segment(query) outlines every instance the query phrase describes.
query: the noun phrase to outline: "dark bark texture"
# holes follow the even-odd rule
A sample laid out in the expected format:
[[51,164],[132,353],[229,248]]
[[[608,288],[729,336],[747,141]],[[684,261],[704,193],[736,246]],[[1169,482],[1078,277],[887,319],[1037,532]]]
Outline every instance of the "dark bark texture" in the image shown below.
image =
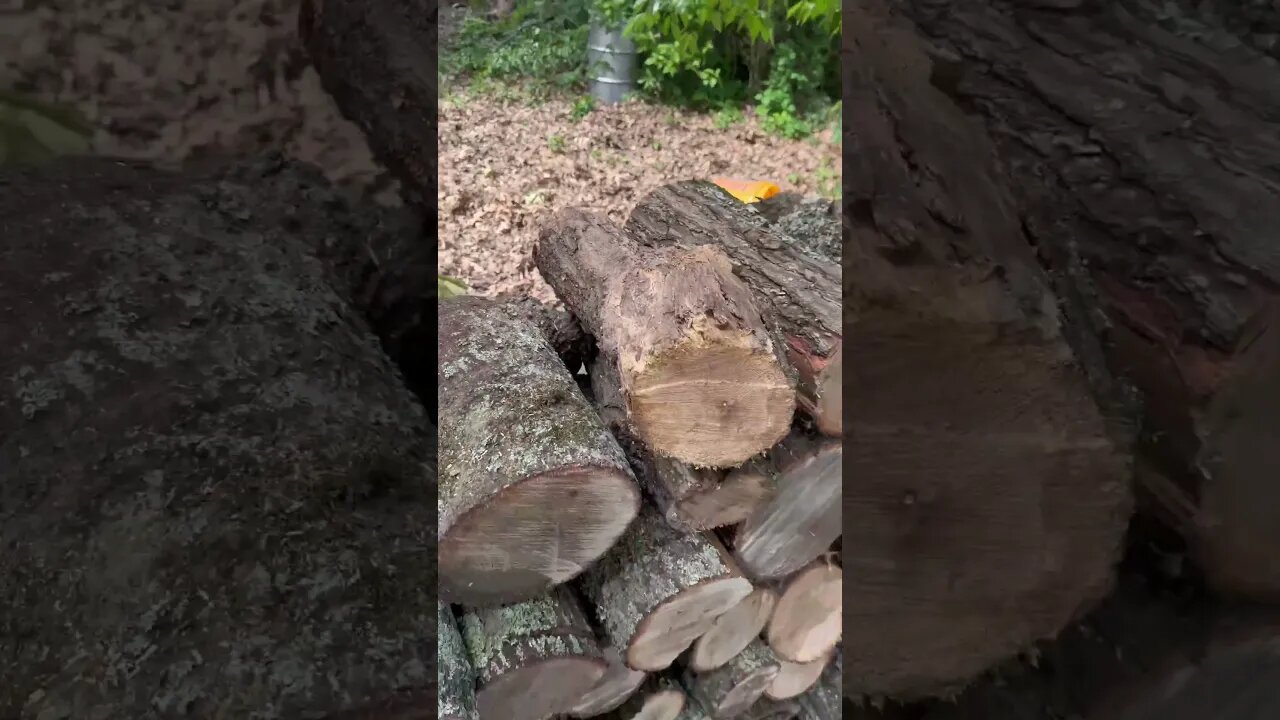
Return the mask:
[[351,215],[341,207],[310,205],[296,184],[238,174],[181,177],[125,162],[77,159],[40,170],[0,174],[0,375],[9,386],[0,404],[0,717],[115,718],[225,717],[264,718],[370,717],[389,707],[407,717],[434,712],[434,509],[429,502],[435,481],[434,430],[350,301],[347,281],[313,257],[317,239],[350,240]]
[[1255,596],[1280,597],[1280,570],[1271,560],[1280,550],[1280,529],[1262,511],[1276,504],[1271,478],[1280,459],[1280,445],[1262,439],[1280,412],[1280,325],[1280,246],[1274,240],[1280,217],[1280,78],[1274,30],[1280,23],[1280,11],[1257,2],[1156,3],[1146,0],[1057,4],[924,1],[897,5],[931,46],[933,60],[922,70],[934,95],[988,139],[1001,164],[1003,196],[1020,224],[1009,236],[1010,244],[1034,249],[1061,300],[1067,335],[1105,404],[1114,410],[1130,384],[1140,392],[1142,445],[1161,469],[1152,496],[1192,540],[1205,570],[1220,589]]

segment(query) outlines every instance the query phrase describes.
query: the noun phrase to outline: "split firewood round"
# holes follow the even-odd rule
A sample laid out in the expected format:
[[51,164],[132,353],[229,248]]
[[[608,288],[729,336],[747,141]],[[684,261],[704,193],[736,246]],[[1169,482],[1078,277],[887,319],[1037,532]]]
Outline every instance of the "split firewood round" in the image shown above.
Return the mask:
[[438,672],[438,706],[437,717],[441,720],[478,720],[475,696],[476,675],[466,647],[458,629],[455,616],[447,603],[438,602],[438,621],[437,626],[438,648],[437,668]]
[[493,608],[470,608],[463,614],[461,631],[479,681],[476,703],[481,720],[543,720],[553,714],[565,712],[595,685],[606,671],[606,663],[588,622],[576,599],[566,586],[559,586],[545,596],[511,605]]
[[603,423],[613,432],[632,460],[640,483],[672,526],[690,532],[732,525],[740,522],[761,506],[775,491],[775,475],[755,460],[727,472],[708,468],[695,468],[679,461],[654,454],[648,450],[630,427],[616,372],[610,363],[598,358],[589,369],[592,395]]
[[582,576],[581,588],[591,603],[610,643],[619,648],[627,665],[635,670],[654,671],[665,669],[719,617],[751,593],[753,585],[743,577],[725,549],[716,540],[697,533],[683,533],[671,527],[652,505],[646,505],[636,520],[612,550]]
[[641,440],[656,453],[696,466],[734,467],[772,446],[788,431],[795,406],[793,372],[750,290],[733,275],[728,259],[717,248],[643,248],[605,218],[574,208],[557,213],[542,229],[533,256],[544,278],[597,342],[598,349],[616,368],[630,423]]
[[795,663],[808,663],[828,657],[840,639],[842,630],[842,598],[843,588],[841,568],[828,561],[820,560],[795,575],[786,582],[768,625],[766,637],[770,646],[780,658]]
[[689,669],[685,673],[685,685],[691,695],[710,711],[711,716],[716,720],[733,718],[744,712],[763,696],[780,670],[779,661],[772,651],[761,641],[757,639],[725,665],[705,673],[696,673]]
[[776,492],[737,529],[733,539],[734,556],[750,576],[757,579],[777,579],[797,571],[826,551],[842,531],[843,451],[840,441],[832,439],[814,439],[796,432],[770,453],[778,473]]
[[568,714],[575,718],[587,718],[597,716],[618,708],[637,692],[649,675],[645,672],[633,670],[626,665],[618,651],[609,646],[602,652],[607,665],[605,673],[590,690],[569,709]]
[[714,621],[709,630],[695,641],[689,660],[690,667],[696,672],[706,672],[722,666],[741,652],[758,637],[773,615],[778,596],[776,591],[769,587],[758,586],[742,601]]
[[575,577],[613,544],[638,512],[639,492],[624,454],[538,329],[506,306],[483,298],[459,297],[439,302],[439,594],[446,601],[478,605],[524,600]]
[[631,210],[625,231],[651,246],[691,247],[709,245],[722,249],[733,262],[735,272],[759,297],[768,299],[786,340],[789,359],[799,375],[798,404],[825,434],[839,436],[843,433],[842,402],[842,296],[840,265],[818,260],[792,246],[792,242],[761,215],[714,184],[703,181],[686,181],[665,186],[648,194]]
[[792,662],[780,659],[780,671],[765,693],[765,697],[776,700],[783,700],[796,697],[810,690],[819,680],[822,676],[824,671],[831,661],[833,651],[816,660],[802,663]]

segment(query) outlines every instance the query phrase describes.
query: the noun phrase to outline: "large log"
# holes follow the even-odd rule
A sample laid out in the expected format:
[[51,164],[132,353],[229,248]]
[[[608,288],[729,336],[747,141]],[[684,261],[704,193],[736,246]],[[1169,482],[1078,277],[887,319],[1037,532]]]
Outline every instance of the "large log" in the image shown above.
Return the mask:
[[480,720],[476,709],[475,690],[477,678],[466,646],[458,629],[456,617],[448,604],[438,601],[437,639],[438,658],[437,691],[437,720]]
[[75,159],[41,169],[0,172],[0,373],[9,388],[0,397],[0,627],[0,717],[126,718],[203,717],[420,717],[434,712],[434,555],[432,543],[435,432],[333,274],[313,255],[318,237],[350,242],[352,209],[322,204],[297,213],[308,200],[293,184],[239,172],[178,175],[106,159]]
[[470,608],[463,614],[461,630],[480,683],[476,698],[480,720],[542,720],[554,714],[565,712],[596,684],[606,671],[606,663],[589,623],[577,599],[566,586],[558,586],[543,597],[497,608]]
[[615,547],[583,575],[581,585],[611,645],[621,648],[626,665],[636,670],[657,671],[665,669],[721,615],[750,594],[753,585],[743,577],[725,549],[716,541],[701,534],[688,534],[673,529],[653,507],[648,504]]
[[663,186],[643,198],[629,214],[625,231],[653,246],[697,247],[707,245],[723,249],[733,262],[734,271],[761,299],[767,301],[785,338],[788,356],[799,374],[798,403],[824,433],[840,436],[843,428],[841,279],[839,266],[804,253],[760,215],[716,185],[703,181],[689,181]]
[[734,467],[776,443],[787,431],[795,409],[794,387],[785,358],[749,290],[733,276],[727,258],[715,249],[643,248],[603,217],[573,208],[556,213],[543,226],[533,256],[544,279],[596,340],[599,352],[616,368],[631,427],[653,452],[695,466]]
[[[946,55],[932,64],[937,103],[949,116],[964,111],[970,126],[1007,170],[1003,195],[1023,224],[1010,241],[1036,248],[1064,300],[1069,338],[1103,388],[1131,383],[1142,393],[1142,445],[1158,465],[1148,495],[1155,509],[1190,539],[1201,567],[1219,590],[1262,599],[1280,599],[1280,528],[1270,512],[1280,501],[1273,478],[1280,461],[1280,446],[1267,436],[1280,415],[1280,259],[1273,236],[1280,219],[1280,140],[1273,129],[1280,114],[1280,77],[1274,62],[1215,23],[1197,19],[1190,3],[1123,2],[1082,4],[1074,10],[998,7],[982,2],[920,2],[901,8]],[[1240,20],[1248,3],[1196,3]],[[1269,8],[1271,28],[1280,22],[1280,14]]]
[[846,3],[842,57],[845,113],[845,298],[850,310],[850,394],[858,399],[851,423],[850,483],[845,498],[844,568],[851,579],[845,609],[845,672],[849,689],[873,694],[926,695],[963,682],[1059,630],[1107,593],[1130,515],[1130,427],[1106,424],[1097,402],[1118,413],[1110,388],[1090,385],[1100,351],[1090,344],[1072,345],[1074,329],[1059,318],[1058,301],[1024,234],[991,143],[974,120],[941,93],[922,43],[889,15],[881,0]]
[[639,493],[626,458],[537,327],[508,305],[477,297],[457,297],[439,302],[439,431],[441,474],[439,509],[439,594],[443,600],[478,605],[529,599],[576,576],[612,546],[639,510]]

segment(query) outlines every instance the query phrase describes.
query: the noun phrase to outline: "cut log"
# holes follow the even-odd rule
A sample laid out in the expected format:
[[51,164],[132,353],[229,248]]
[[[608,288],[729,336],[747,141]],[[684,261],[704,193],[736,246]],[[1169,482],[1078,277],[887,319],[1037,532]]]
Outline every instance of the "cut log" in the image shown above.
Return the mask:
[[635,694],[648,677],[647,673],[630,669],[623,660],[620,653],[612,647],[608,647],[602,652],[607,665],[606,672],[589,691],[570,708],[568,714],[575,718],[588,718],[604,714],[619,707]]
[[[877,0],[847,3],[842,59],[845,105],[846,300],[851,316],[850,393],[858,399],[849,434],[855,438],[844,511],[850,552],[842,558],[856,584],[849,593],[844,632],[846,681],[853,692],[913,697],[945,691],[1058,631],[1108,593],[1130,513],[1130,428],[1120,421],[1109,427],[1098,407],[1123,412],[1110,387],[1090,385],[1101,351],[1093,344],[1076,344],[1076,331],[1059,316],[1059,302],[1025,235],[991,142],[971,116],[943,94],[949,78],[934,73],[923,42]],[[964,2],[965,12],[998,13],[995,8]],[[942,3],[926,2],[930,12],[943,10]]]
[[727,258],[715,248],[643,248],[603,217],[572,208],[556,214],[543,226],[533,255],[541,274],[596,341],[600,352],[616,368],[629,420],[638,437],[655,453],[697,466],[734,467],[776,443],[786,432],[794,412],[794,384],[785,358],[749,289],[733,276]]
[[515,295],[501,298],[502,301],[513,306],[516,312],[540,329],[544,337],[571,373],[575,374],[582,368],[591,364],[594,352],[593,338],[585,333],[575,317],[567,311],[543,303],[527,295]]
[[713,538],[676,531],[648,504],[617,545],[582,577],[581,588],[591,603],[610,643],[623,650],[623,658],[631,669],[655,672],[666,668],[722,615],[751,593],[753,585],[744,578],[723,547]]
[[601,418],[630,456],[640,482],[669,523],[675,528],[691,532],[732,525],[741,522],[773,495],[776,481],[771,470],[763,464],[753,461],[727,472],[705,468],[699,469],[669,458],[658,456],[648,450],[630,427],[616,372],[606,361],[598,360],[591,366],[590,375],[593,398]]
[[777,491],[737,529],[733,541],[735,558],[751,577],[762,580],[778,579],[797,571],[825,552],[842,533],[843,451],[841,441],[812,438],[797,431],[771,452],[771,460],[777,471]]
[[689,666],[696,672],[706,672],[722,666],[744,650],[764,629],[773,615],[778,593],[770,587],[757,587],[744,600],[715,620],[708,631],[695,641],[689,660]]
[[439,594],[445,601],[484,605],[528,599],[574,577],[611,547],[638,512],[639,495],[626,458],[538,329],[503,304],[479,297],[457,297],[439,302],[439,431],[441,474],[439,498]]
[[644,197],[630,213],[625,230],[650,246],[694,247],[708,245],[722,249],[732,261],[734,272],[761,298],[768,300],[786,340],[789,359],[799,374],[798,406],[813,417],[821,432],[840,437],[843,428],[841,271],[838,264],[820,261],[799,250],[765,218],[716,185],[703,181],[688,181],[664,186]]
[[438,687],[437,716],[440,720],[478,720],[475,697],[476,674],[467,649],[459,632],[453,611],[447,603],[438,602],[437,644],[438,652]]
[[604,720],[679,720],[688,702],[687,694],[678,683],[666,677],[650,676],[645,686],[636,693],[620,708]]
[[428,528],[433,524],[434,430],[362,318],[340,292],[344,285],[313,254],[316,237],[348,238],[357,209],[316,205],[297,223],[288,220],[309,197],[293,193],[294,186],[233,171],[178,175],[126,161],[79,158],[34,169],[0,170],[0,378],[0,579],[0,717],[315,717],[394,705],[432,714],[434,562]]
[[804,693],[796,697],[796,702],[800,707],[799,720],[839,720],[844,717],[862,717],[861,713],[855,716],[847,713],[842,695],[843,670],[841,653],[837,652],[824,669],[817,683]]
[[[1023,242],[1033,245],[1057,282],[1076,350],[1102,386],[1131,383],[1142,393],[1143,448],[1154,456],[1161,485],[1145,498],[1170,525],[1184,532],[1211,584],[1221,592],[1272,602],[1280,597],[1280,529],[1271,510],[1280,504],[1274,469],[1280,466],[1280,445],[1267,433],[1280,422],[1280,260],[1273,237],[1280,222],[1280,142],[1274,130],[1280,111],[1280,73],[1256,42],[1277,46],[1261,27],[1277,25],[1273,3],[1165,3],[1126,1],[1069,13],[1046,8],[997,8],[980,3],[927,3],[904,9],[934,43],[949,47],[948,60],[934,63],[951,78],[943,98],[991,141],[985,144],[1008,170],[1007,194],[1023,225]],[[1254,30],[1237,35],[1221,25],[1232,20]],[[1224,20],[1196,18],[1199,7]],[[1013,65],[995,59],[1017,56]]]
[[762,697],[744,713],[738,716],[735,720],[795,720],[799,717],[801,709],[797,702],[789,700],[778,700]]
[[706,673],[694,673],[691,669],[686,671],[685,686],[691,695],[707,708],[713,720],[725,720],[738,717],[760,699],[773,681],[780,669],[778,659],[764,643],[757,639],[726,665]]
[[597,683],[606,671],[606,663],[588,622],[574,595],[563,585],[542,597],[498,608],[467,609],[462,616],[462,633],[478,676],[477,706],[481,720],[543,720],[553,714],[565,712]]
[[796,574],[786,582],[768,626],[766,634],[769,645],[780,658],[795,663],[809,663],[828,657],[840,639],[842,628],[842,605],[843,589],[841,568],[829,561],[821,560]]
[[765,696],[770,699],[779,700],[794,698],[810,690],[821,678],[825,669],[830,663],[834,650],[819,659],[803,663],[796,663],[780,659],[780,669],[778,674],[765,692]]

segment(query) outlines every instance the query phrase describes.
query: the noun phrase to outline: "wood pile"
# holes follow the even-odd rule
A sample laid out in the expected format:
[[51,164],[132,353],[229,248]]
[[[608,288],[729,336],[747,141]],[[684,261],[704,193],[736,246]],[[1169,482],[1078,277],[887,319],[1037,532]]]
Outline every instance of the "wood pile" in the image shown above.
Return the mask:
[[533,259],[569,311],[556,311],[522,299],[452,298],[439,305],[440,577],[441,605],[439,712],[470,720],[543,720],[552,717],[622,720],[839,718],[840,676],[827,671],[839,653],[842,620],[841,523],[843,481],[840,274],[837,259],[808,252],[761,214],[708,183],[686,182],[660,188],[637,206],[625,228],[584,210],[569,209],[546,220]]

